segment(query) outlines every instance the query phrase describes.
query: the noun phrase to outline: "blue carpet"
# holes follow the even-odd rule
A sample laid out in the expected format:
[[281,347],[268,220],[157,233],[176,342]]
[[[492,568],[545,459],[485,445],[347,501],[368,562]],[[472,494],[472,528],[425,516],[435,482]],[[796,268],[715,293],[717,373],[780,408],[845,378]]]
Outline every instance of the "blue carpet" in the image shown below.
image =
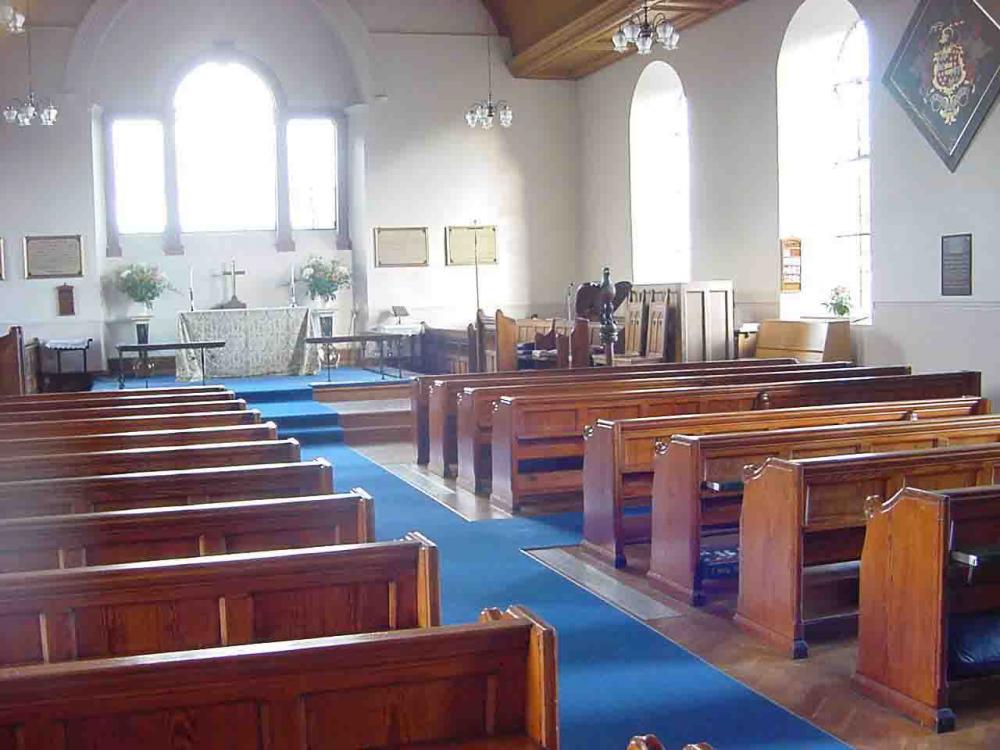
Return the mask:
[[362,486],[374,496],[377,538],[397,538],[409,530],[419,530],[440,546],[443,614],[445,623],[473,622],[482,607],[524,603],[558,631],[561,744],[568,750],[623,750],[634,733],[656,732],[668,748],[682,747],[686,742],[709,741],[719,750],[841,748],[845,745],[766,699],[522,553],[525,549],[578,544],[582,532],[579,513],[469,523],[346,446],[318,445],[304,450],[305,457],[325,457],[334,464],[338,490]]

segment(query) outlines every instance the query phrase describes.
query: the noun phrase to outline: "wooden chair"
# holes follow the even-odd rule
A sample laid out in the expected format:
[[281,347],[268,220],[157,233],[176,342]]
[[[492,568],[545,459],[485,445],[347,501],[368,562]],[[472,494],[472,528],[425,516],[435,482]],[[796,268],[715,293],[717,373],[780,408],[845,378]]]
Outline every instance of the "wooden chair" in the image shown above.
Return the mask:
[[937,492],[905,488],[884,504],[871,502],[861,563],[858,658],[854,684],[867,695],[941,733],[955,728],[955,715],[950,706],[955,686],[1000,672],[995,645],[1000,629],[1000,486]]
[[99,747],[103,750],[133,750],[138,747],[164,747],[166,742],[199,748],[267,746],[271,750],[298,750],[303,747],[400,748],[436,746],[482,750],[559,750],[555,631],[525,609],[514,606],[504,614],[488,611],[480,624],[344,636],[275,643],[0,670],[0,748]]

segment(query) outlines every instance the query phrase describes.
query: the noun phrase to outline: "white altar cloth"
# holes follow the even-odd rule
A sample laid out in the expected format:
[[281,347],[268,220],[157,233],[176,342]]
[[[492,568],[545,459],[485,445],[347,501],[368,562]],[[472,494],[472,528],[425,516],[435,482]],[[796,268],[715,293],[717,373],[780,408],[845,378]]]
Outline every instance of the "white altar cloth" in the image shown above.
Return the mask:
[[[309,307],[291,308],[257,308],[195,311],[178,313],[178,333],[180,342],[220,340],[227,342],[225,348],[206,351],[209,377],[243,377],[269,375],[301,375],[317,373],[319,368],[317,347],[307,345],[304,340],[313,334],[314,326]],[[182,380],[196,380],[202,377],[199,352],[178,351],[176,355],[177,379]]]

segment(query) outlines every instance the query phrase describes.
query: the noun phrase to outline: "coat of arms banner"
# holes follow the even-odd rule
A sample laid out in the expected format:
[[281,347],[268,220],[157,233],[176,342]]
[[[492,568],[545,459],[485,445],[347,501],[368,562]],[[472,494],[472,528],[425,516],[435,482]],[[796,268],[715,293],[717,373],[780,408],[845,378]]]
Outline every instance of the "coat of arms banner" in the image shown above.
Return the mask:
[[1000,2],[994,3],[983,0],[922,0],[909,25],[884,77],[885,84],[950,170],[954,172],[1000,91]]

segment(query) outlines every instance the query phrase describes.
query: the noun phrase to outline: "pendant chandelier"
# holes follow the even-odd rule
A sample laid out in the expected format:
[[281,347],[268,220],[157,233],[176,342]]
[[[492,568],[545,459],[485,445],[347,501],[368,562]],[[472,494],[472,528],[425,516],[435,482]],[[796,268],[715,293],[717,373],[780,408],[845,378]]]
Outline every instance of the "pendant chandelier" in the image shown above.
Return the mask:
[[0,4],[0,29],[11,35],[18,35],[24,33],[25,29],[25,15],[18,12],[11,4]]
[[649,8],[648,2],[644,2],[641,12],[634,15],[626,21],[612,37],[613,49],[619,53],[626,53],[633,44],[639,55],[647,55],[651,53],[655,42],[659,44],[666,50],[676,50],[679,40],[679,33],[664,14],[659,14],[650,21]]
[[[51,100],[47,100],[46,105],[41,105],[33,89],[32,80],[32,53],[30,24],[27,24],[26,45],[28,69],[28,89],[26,97],[22,99],[16,98],[12,100],[0,111],[0,115],[6,123],[23,127],[29,127],[37,121],[45,126],[50,127],[55,124],[59,113],[57,108]],[[27,22],[25,16],[20,14],[10,6],[4,6],[0,11],[0,16],[3,20],[6,28],[17,28],[24,30]],[[13,18],[13,26],[7,23],[8,18]],[[30,15],[30,0],[27,14]],[[21,33],[19,30],[11,33]]]
[[510,105],[505,101],[496,102],[493,98],[492,53],[492,45],[491,38],[487,36],[489,85],[487,99],[476,103],[469,109],[465,116],[466,121],[470,128],[474,129],[479,127],[485,130],[492,129],[498,120],[502,128],[510,128],[513,122],[513,111]]

